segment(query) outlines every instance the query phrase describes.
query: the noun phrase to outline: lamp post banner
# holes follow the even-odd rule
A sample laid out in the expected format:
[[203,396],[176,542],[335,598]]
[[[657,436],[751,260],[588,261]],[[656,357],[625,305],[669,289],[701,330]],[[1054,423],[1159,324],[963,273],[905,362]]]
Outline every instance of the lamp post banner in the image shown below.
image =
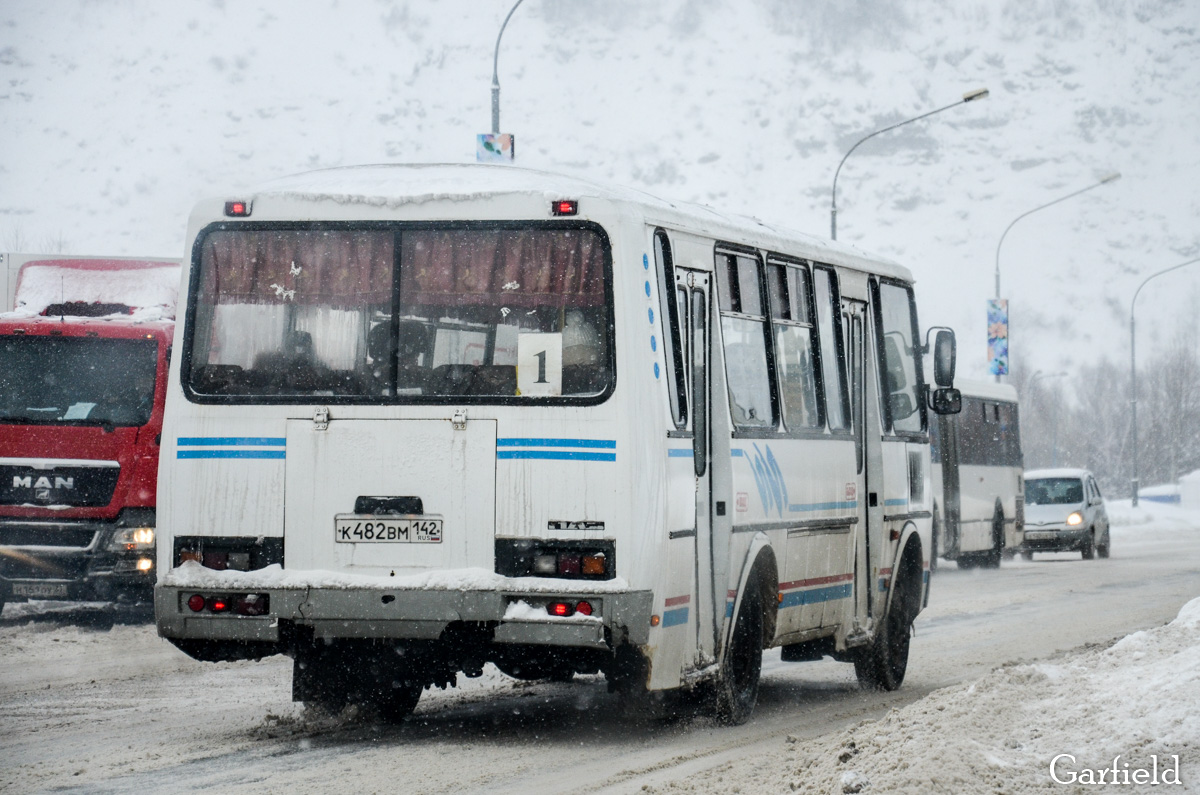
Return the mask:
[[1009,371],[1009,324],[1007,299],[988,299],[987,308],[988,346],[989,372],[994,375],[1006,375]]
[[478,162],[510,162],[514,160],[515,152],[515,142],[513,134],[485,133],[477,135],[477,149],[476,153]]

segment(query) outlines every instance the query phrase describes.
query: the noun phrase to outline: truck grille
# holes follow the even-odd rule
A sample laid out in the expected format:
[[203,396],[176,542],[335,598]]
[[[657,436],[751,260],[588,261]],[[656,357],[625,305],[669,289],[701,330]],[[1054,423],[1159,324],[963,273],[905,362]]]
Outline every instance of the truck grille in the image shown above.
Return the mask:
[[0,546],[9,547],[21,547],[28,546],[74,548],[83,549],[88,548],[92,543],[96,533],[95,528],[85,527],[65,527],[61,525],[0,525]]
[[0,505],[64,505],[84,507],[106,506],[111,501],[119,476],[119,467],[115,465],[85,466],[75,466],[67,465],[39,468],[12,462],[0,464]]

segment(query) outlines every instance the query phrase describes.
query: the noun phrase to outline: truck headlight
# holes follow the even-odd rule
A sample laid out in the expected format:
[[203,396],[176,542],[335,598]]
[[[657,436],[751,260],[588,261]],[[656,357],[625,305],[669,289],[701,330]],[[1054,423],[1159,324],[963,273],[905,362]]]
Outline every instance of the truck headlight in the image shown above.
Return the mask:
[[145,550],[153,547],[155,539],[154,527],[127,527],[116,530],[108,546],[113,551],[122,551]]

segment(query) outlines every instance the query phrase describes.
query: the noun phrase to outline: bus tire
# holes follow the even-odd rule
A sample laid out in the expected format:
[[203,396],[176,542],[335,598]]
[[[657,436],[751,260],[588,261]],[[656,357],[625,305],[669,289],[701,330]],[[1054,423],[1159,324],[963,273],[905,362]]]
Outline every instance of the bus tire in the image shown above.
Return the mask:
[[745,589],[728,649],[715,686],[714,709],[716,721],[724,725],[741,725],[748,720],[756,704],[762,661],[763,629],[763,610],[758,582],[752,580]]
[[1004,541],[1004,513],[998,505],[993,518],[992,548],[983,554],[981,558],[981,565],[986,568],[999,568],[1003,557]]
[[941,524],[939,511],[935,509],[932,521],[930,567],[931,574],[937,571],[938,567],[938,559],[940,544],[940,530]]
[[390,689],[378,693],[374,701],[381,719],[389,723],[399,723],[409,716],[414,710],[422,694],[424,687],[422,683],[411,681],[397,680],[390,683]]
[[903,573],[896,585],[888,611],[872,643],[854,659],[855,673],[861,687],[872,690],[893,691],[901,686],[905,677],[911,642],[912,628],[920,598],[920,581],[919,568],[915,574],[905,568],[907,558],[900,569]]

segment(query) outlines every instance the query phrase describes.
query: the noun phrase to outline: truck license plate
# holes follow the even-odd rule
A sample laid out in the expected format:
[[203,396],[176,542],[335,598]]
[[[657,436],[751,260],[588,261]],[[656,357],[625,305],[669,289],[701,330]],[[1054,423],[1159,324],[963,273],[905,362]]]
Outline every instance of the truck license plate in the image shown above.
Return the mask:
[[440,517],[435,518],[422,516],[399,517],[383,516],[344,515],[335,517],[335,541],[339,543],[441,543],[443,522]]
[[12,587],[12,595],[18,597],[55,599],[60,598],[64,599],[68,597],[68,583],[50,582],[41,583],[33,582],[13,582]]

